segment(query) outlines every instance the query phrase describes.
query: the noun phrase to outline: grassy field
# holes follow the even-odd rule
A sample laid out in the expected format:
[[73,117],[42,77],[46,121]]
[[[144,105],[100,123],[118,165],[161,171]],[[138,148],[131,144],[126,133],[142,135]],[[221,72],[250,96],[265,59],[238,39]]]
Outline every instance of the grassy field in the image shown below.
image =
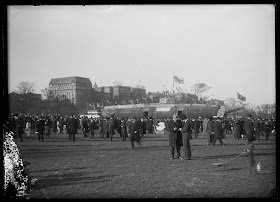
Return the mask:
[[[246,158],[241,157],[221,167],[213,166],[212,163],[225,161],[241,153],[244,148],[245,140],[234,140],[233,136],[228,134],[224,140],[225,146],[220,146],[218,141],[214,147],[206,146],[207,139],[200,134],[198,139],[191,140],[192,160],[170,159],[170,149],[168,145],[168,133],[147,135],[142,140],[142,149],[136,144],[135,149],[130,149],[130,141],[121,142],[119,134],[114,135],[113,142],[101,140],[96,129],[95,139],[84,139],[80,131],[76,136],[76,142],[68,142],[68,134],[52,134],[49,139],[43,142],[37,142],[37,135],[32,132],[30,140],[25,137],[23,142],[16,141],[21,153],[22,158],[31,162],[31,170],[33,175],[39,179],[39,185],[31,190],[30,198],[45,199],[60,198],[64,199],[89,198],[221,198],[267,198],[271,189],[276,187],[276,145],[275,136],[271,136],[269,141],[265,141],[263,136],[261,142],[255,142],[255,158],[257,163],[261,162],[263,172],[252,175],[248,174]],[[183,156],[183,147],[180,152]]]

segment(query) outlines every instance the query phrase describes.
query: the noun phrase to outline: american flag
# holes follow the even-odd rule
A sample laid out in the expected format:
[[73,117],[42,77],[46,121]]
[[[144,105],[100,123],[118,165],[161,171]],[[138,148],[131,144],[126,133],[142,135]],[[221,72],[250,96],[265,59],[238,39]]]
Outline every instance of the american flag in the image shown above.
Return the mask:
[[173,75],[173,77],[174,81],[180,84],[184,84],[184,78],[178,78],[177,76]]

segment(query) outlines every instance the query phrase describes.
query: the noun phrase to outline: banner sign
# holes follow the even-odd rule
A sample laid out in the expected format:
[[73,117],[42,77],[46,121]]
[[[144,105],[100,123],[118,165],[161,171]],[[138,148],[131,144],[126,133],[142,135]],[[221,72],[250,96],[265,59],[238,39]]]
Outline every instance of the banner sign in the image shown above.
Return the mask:
[[156,108],[156,111],[166,111],[164,112],[169,111],[170,111],[170,107],[159,107],[161,108]]

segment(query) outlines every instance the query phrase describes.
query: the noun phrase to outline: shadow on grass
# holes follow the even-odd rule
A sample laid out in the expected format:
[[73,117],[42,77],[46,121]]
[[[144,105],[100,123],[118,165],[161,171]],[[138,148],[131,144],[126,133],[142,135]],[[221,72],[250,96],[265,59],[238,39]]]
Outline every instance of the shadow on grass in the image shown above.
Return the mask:
[[[79,170],[86,169],[89,167],[84,167],[86,166],[82,167],[76,167],[70,168],[56,169],[49,169],[35,170],[32,172],[46,172],[59,171],[74,170]],[[103,171],[98,171],[101,172]]]
[[38,185],[35,189],[39,190],[40,189],[45,189],[51,187],[57,187],[65,185],[71,185],[84,184],[88,184],[100,182],[104,182],[113,181],[110,179],[116,175],[109,175],[89,176],[84,176],[89,173],[83,172],[79,172],[81,173],[69,173],[61,174],[49,175],[39,180],[39,187]]
[[[198,160],[209,159],[225,158],[232,158],[240,154],[229,154],[227,155],[222,155],[208,156],[200,158],[198,158]],[[275,152],[268,152],[266,153],[256,153],[253,155],[258,156],[267,156],[271,155],[274,156],[275,154]]]

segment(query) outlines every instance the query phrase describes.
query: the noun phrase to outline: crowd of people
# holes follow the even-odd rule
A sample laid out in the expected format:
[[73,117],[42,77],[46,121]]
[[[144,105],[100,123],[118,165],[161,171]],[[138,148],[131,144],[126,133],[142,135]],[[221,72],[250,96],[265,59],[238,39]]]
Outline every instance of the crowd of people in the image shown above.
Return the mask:
[[[48,139],[51,134],[69,134],[69,141],[75,141],[75,134],[78,134],[78,129],[81,130],[85,139],[90,138],[94,138],[95,130],[99,129],[100,138],[107,140],[112,141],[115,134],[119,134],[122,141],[126,141],[129,134],[129,124],[134,121],[139,125],[139,137],[141,138],[146,134],[154,134],[157,130],[158,123],[163,122],[165,126],[165,130],[168,130],[168,124],[172,118],[138,117],[132,117],[132,116],[124,118],[116,117],[107,117],[89,118],[86,116],[79,117],[74,115],[66,116],[59,116],[61,115],[54,116],[49,114],[47,115],[37,115],[21,114],[16,114],[10,115],[9,120],[10,125],[15,137],[23,141],[23,134],[26,134],[28,139],[30,136],[31,130],[35,130],[38,136],[38,141],[44,141],[44,139]],[[214,123],[219,121],[222,129],[223,136],[227,134],[233,134],[235,139],[238,139],[246,137],[246,135],[243,127],[245,118],[231,119],[233,118],[222,118],[224,119],[209,117],[197,117],[195,118],[188,118],[190,126],[189,125],[191,134],[194,134],[194,138],[198,138],[198,134],[202,132],[202,137],[207,137],[207,145],[215,145],[217,137],[215,141]],[[257,142],[260,140],[260,135],[264,136],[267,141],[271,133],[275,128],[275,120],[271,119],[257,117],[252,119]],[[184,122],[187,117],[183,115],[184,116],[177,116],[177,119]]]
[[[69,134],[69,141],[75,141],[75,135],[78,134],[78,129],[81,129],[84,139],[94,138],[94,131],[99,130],[100,138],[112,142],[114,135],[119,134],[122,141],[130,140],[132,150],[135,142],[142,148],[141,139],[146,135],[153,134],[159,132],[157,127],[160,123],[164,123],[164,130],[169,131],[169,146],[171,149],[171,159],[191,160],[191,149],[190,140],[197,138],[199,133],[202,133],[202,138],[206,137],[206,145],[215,146],[217,140],[224,146],[223,138],[228,134],[233,135],[236,140],[246,137],[244,153],[248,160],[249,171],[251,174],[255,165],[254,154],[254,146],[253,141],[260,141],[261,134],[267,142],[269,135],[275,131],[276,123],[274,119],[263,119],[259,117],[254,118],[249,114],[247,118],[236,119],[216,117],[203,117],[192,118],[185,115],[178,116],[178,115],[168,118],[142,117],[135,117],[131,116],[126,118],[115,117],[95,118],[88,118],[87,116],[79,117],[74,115],[66,116],[39,115],[19,114],[14,114],[9,116],[8,127],[13,133],[6,132],[5,140],[6,150],[10,147],[14,147],[17,145],[13,142],[13,138],[19,138],[22,143],[24,132],[29,139],[32,129],[38,136],[38,141],[44,141],[44,139],[48,139],[51,134]],[[21,162],[15,161],[14,165],[24,167],[28,176],[28,166]],[[30,187],[30,175],[27,181],[26,193],[28,194]],[[184,149],[184,154],[182,158],[181,154],[181,149],[182,145]],[[12,175],[4,174],[7,179]],[[10,184],[7,184],[6,188],[9,189]],[[13,160],[19,158],[10,158]],[[8,156],[12,156],[6,152]]]

